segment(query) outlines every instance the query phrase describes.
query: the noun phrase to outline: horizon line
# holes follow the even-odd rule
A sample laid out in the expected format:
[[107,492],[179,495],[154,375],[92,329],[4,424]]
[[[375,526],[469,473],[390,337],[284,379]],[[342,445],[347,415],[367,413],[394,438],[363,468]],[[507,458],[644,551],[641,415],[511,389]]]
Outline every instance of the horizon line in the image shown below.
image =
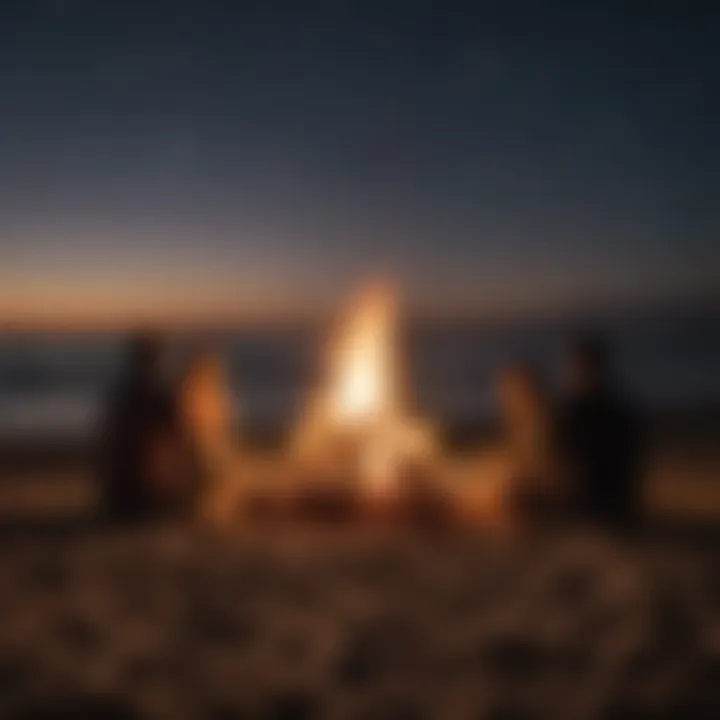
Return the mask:
[[[189,315],[159,314],[133,317],[120,315],[108,318],[87,316],[53,317],[39,313],[23,316],[0,317],[0,333],[47,332],[95,332],[102,333],[129,332],[145,329],[163,332],[189,332],[198,331],[219,332],[245,329],[313,325],[325,323],[337,314],[337,307],[293,312],[281,311],[253,315],[248,313],[224,314],[218,313]],[[682,299],[616,304],[601,304],[569,305],[526,308],[409,308],[403,313],[408,322],[469,323],[507,323],[613,319],[619,316],[625,319],[641,318],[670,312],[707,314],[711,316],[720,315],[720,297]]]

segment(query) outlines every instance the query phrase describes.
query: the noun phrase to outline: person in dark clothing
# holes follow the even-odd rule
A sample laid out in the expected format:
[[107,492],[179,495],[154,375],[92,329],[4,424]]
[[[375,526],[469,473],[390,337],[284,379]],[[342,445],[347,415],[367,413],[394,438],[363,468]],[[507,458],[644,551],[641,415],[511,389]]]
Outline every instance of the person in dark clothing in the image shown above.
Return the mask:
[[561,452],[566,472],[573,486],[579,510],[586,519],[604,524],[627,526],[639,520],[640,504],[640,438],[638,418],[630,403],[614,388],[605,347],[595,339],[584,339],[574,345],[569,356],[568,375],[569,392],[561,409],[559,424]]
[[103,429],[101,448],[101,493],[105,510],[112,519],[127,520],[186,512],[191,504],[191,495],[186,467],[182,423],[175,396],[162,377],[163,343],[157,336],[141,333],[130,341],[125,371],[112,392]]

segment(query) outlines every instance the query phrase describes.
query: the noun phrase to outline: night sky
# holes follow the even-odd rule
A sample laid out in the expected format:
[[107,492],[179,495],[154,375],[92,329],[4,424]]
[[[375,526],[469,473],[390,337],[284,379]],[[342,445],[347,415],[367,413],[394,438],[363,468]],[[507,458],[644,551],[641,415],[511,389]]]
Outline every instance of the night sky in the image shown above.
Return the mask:
[[212,0],[27,0],[3,3],[0,10],[0,318],[138,316],[146,312],[254,316],[327,307],[364,277],[380,273],[394,279],[417,308],[463,311],[525,310],[583,304],[643,303],[712,295],[720,275],[720,4],[713,2],[395,2],[219,2]]

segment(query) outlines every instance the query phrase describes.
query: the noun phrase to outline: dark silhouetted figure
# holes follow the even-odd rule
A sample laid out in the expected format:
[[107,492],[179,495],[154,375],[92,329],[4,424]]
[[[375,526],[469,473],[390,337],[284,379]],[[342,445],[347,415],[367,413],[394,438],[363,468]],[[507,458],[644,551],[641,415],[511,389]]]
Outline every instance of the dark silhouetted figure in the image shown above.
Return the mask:
[[582,515],[586,519],[603,524],[628,527],[640,519],[640,437],[638,419],[634,410],[625,398],[615,389],[605,347],[596,339],[584,339],[574,345],[569,356],[568,379],[568,394],[561,411],[559,424],[562,457]]
[[131,520],[183,513],[191,507],[190,476],[186,469],[185,448],[182,425],[175,394],[165,381],[162,372],[163,342],[155,335],[139,334],[130,341],[125,370],[111,396],[103,429],[101,452],[101,489],[105,509],[111,518],[117,520]]

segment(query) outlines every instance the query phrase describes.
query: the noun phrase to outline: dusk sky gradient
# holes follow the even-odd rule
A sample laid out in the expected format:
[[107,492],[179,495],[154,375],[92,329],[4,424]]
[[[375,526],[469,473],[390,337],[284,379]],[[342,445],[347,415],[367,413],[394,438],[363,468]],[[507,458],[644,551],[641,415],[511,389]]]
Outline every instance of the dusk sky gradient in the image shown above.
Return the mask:
[[3,3],[0,12],[0,319],[105,315],[135,316],[147,311],[260,316],[328,306],[365,276],[381,273],[399,282],[412,305],[423,308],[479,311],[712,297],[720,278],[720,12],[715,2],[338,2],[220,2],[216,0],[28,0]]

